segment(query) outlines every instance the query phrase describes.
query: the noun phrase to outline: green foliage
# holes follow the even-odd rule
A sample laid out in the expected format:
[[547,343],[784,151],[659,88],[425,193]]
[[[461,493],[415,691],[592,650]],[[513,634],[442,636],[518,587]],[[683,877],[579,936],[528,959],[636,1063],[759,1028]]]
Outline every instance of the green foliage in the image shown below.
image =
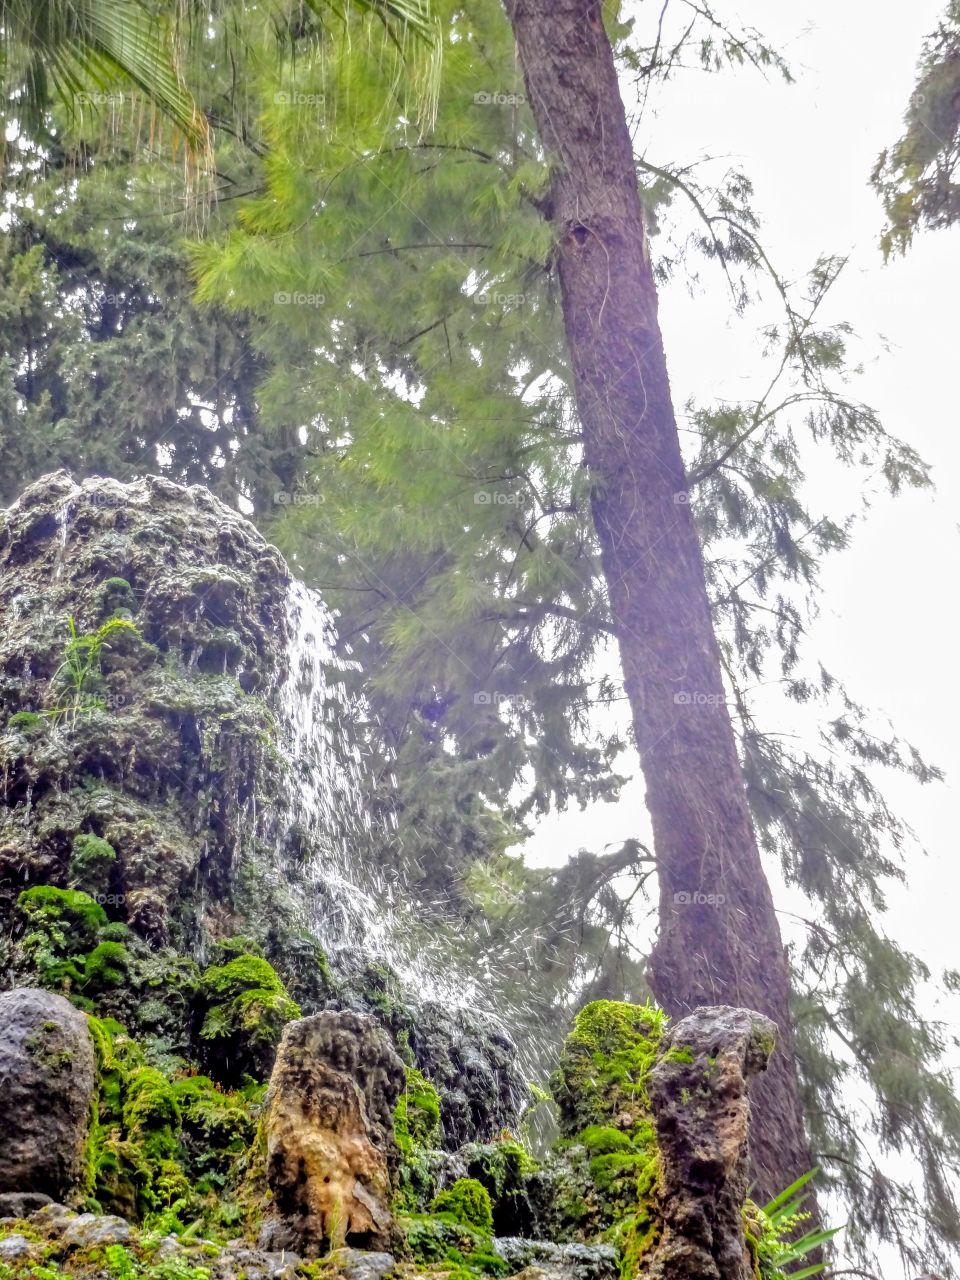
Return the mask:
[[413,1212],[425,1208],[436,1191],[437,1177],[432,1152],[440,1143],[440,1100],[436,1089],[417,1069],[408,1066],[405,1070],[405,1087],[398,1100],[394,1113],[395,1141],[400,1154],[400,1162],[396,1177],[395,1206],[398,1211]]
[[[89,895],[79,890],[58,888],[42,885],[23,891],[18,898],[18,905],[26,921],[28,932],[20,939],[18,950],[27,966],[34,971],[40,984],[52,990],[70,992],[84,987],[86,975],[86,955],[96,949],[99,935],[108,922],[105,912]],[[97,960],[98,976],[103,972]]]
[[[102,681],[101,662],[104,650],[109,650],[111,637],[115,641],[120,634],[140,638],[139,630],[130,620],[117,617],[111,618],[91,634],[78,633],[75,621],[72,615],[68,621],[70,637],[65,647],[63,660],[52,677],[51,687],[58,704],[48,713],[56,720],[64,718],[74,725],[79,715],[106,708],[107,704],[99,694]],[[59,700],[63,690],[67,699],[63,704]]]
[[262,1080],[269,1071],[284,1025],[301,1014],[300,1008],[290,997],[277,973],[265,958],[249,954],[239,954],[222,966],[215,966],[203,971],[200,987],[200,998],[206,1009],[199,1035],[211,1046],[210,1067],[218,1078],[228,1081],[239,1081],[246,1073]]
[[440,1100],[436,1089],[417,1068],[406,1067],[405,1088],[398,1101],[394,1114],[395,1139],[402,1154],[407,1154],[415,1147],[435,1148],[440,1139]]
[[479,1181],[487,1190],[496,1209],[509,1204],[510,1200],[525,1194],[527,1177],[536,1172],[539,1166],[521,1142],[511,1137],[505,1136],[495,1142],[482,1144],[468,1144],[463,1151],[470,1177]]
[[462,1273],[502,1276],[509,1272],[509,1267],[504,1260],[492,1251],[489,1235],[459,1221],[450,1213],[425,1215],[412,1215],[398,1219],[398,1225],[406,1246],[406,1250],[414,1261],[421,1264],[443,1264],[444,1268],[450,1267],[455,1275]]
[[606,1126],[592,1125],[584,1129],[577,1137],[576,1141],[586,1149],[589,1155],[596,1156],[611,1154],[630,1150],[632,1146],[630,1137],[623,1131]]
[[871,178],[881,196],[888,222],[880,242],[885,256],[908,249],[917,230],[951,227],[960,217],[960,182],[958,176],[960,129],[960,2],[950,0],[935,32],[925,40],[919,63],[920,73],[905,114],[905,132],[895,144],[880,155]]
[[493,1222],[491,1199],[487,1190],[478,1180],[471,1178],[459,1178],[448,1188],[435,1197],[430,1207],[433,1212],[451,1214],[457,1221],[488,1235],[492,1234]]
[[23,732],[38,729],[44,724],[45,718],[39,713],[28,711],[19,711],[11,715],[7,722],[7,729]]
[[107,840],[90,833],[82,833],[74,836],[68,870],[71,887],[81,887],[88,892],[105,893],[108,886],[111,870],[117,859],[116,851]]
[[186,1214],[196,1224],[236,1223],[224,1194],[236,1192],[255,1132],[255,1112],[259,1099],[252,1095],[225,1092],[203,1075],[177,1079],[145,1061],[144,1050],[118,1022],[89,1017],[97,1058],[97,1095],[89,1146],[87,1189],[93,1204],[136,1220],[146,1221],[152,1231],[184,1235],[196,1228],[184,1227],[179,1215]]
[[793,1183],[762,1208],[748,1201],[744,1209],[745,1235],[758,1280],[780,1280],[788,1276],[793,1280],[799,1280],[824,1272],[824,1264],[814,1264],[798,1269],[794,1268],[796,1263],[827,1244],[838,1234],[839,1228],[801,1233],[799,1229],[812,1216],[802,1208],[809,1195],[804,1191],[816,1171],[811,1170]]

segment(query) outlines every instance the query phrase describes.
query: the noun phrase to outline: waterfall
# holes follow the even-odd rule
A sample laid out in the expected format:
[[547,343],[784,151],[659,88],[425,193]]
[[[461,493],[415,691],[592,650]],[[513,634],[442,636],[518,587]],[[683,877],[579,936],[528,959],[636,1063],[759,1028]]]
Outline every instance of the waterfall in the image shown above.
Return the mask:
[[410,993],[458,1007],[479,1007],[482,1003],[477,984],[455,970],[454,962],[437,930],[430,931],[399,871],[384,866],[378,852],[389,833],[375,828],[364,800],[365,765],[357,735],[349,731],[362,707],[351,705],[338,674],[351,670],[351,662],[336,653],[334,618],[316,595],[294,580],[287,593],[288,673],[280,693],[279,748],[288,768],[290,823],[305,850],[310,899],[304,906],[308,924],[335,963],[347,969],[358,962],[382,961],[391,967]]

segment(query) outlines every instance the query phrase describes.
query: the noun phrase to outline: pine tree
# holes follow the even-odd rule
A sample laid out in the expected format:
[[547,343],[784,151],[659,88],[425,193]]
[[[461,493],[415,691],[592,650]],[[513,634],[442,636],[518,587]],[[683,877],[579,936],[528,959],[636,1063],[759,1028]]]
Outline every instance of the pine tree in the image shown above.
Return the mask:
[[906,112],[904,134],[894,146],[881,153],[872,176],[874,185],[882,197],[888,221],[881,241],[884,254],[907,250],[917,229],[924,227],[935,229],[952,225],[960,216],[960,187],[957,171],[960,160],[960,2],[951,0],[937,30],[925,41],[920,58],[919,77]]

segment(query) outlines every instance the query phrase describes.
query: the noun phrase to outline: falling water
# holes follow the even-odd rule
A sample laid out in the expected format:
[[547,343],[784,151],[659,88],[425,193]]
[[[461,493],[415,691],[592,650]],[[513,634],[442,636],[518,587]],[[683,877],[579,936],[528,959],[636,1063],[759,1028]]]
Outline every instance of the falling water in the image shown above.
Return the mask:
[[365,762],[359,747],[347,729],[359,709],[351,705],[340,676],[352,665],[335,652],[335,624],[320,599],[300,584],[295,582],[288,591],[289,673],[280,695],[282,752],[289,766],[291,822],[300,830],[300,843],[309,850],[307,867],[313,892],[306,909],[310,925],[330,955],[349,967],[353,960],[387,962],[410,991],[449,1005],[477,1007],[481,1003],[475,984],[454,971],[440,934],[430,934],[422,918],[414,918],[415,907],[399,872],[385,870],[378,855],[387,833],[374,827],[364,801]]

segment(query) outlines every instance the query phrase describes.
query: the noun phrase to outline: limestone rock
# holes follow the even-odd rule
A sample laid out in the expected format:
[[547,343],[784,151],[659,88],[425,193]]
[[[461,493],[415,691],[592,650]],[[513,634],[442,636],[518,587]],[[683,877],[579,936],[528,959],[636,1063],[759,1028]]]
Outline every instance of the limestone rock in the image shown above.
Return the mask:
[[751,1280],[752,1272],[744,1238],[741,1210],[748,1191],[750,1106],[748,1095],[748,1078],[764,1070],[775,1043],[776,1027],[766,1016],[748,1010],[721,1006],[697,1009],[690,1016],[669,1026],[650,1074],[649,1088],[660,1153],[658,1207],[662,1225],[661,1239],[642,1264],[637,1280]]
[[504,1130],[516,1130],[530,1097],[525,1077],[519,1066],[516,1045],[497,1020],[484,1012],[454,1007],[426,999],[411,1003],[398,978],[379,965],[367,965],[345,975],[344,986],[337,996],[338,1006],[370,1013],[386,1025],[395,1039],[408,1043],[415,1065],[439,1092],[442,1148],[453,1154],[469,1142],[485,1143],[494,1140]]
[[9,1263],[15,1262],[37,1251],[27,1238],[19,1234],[12,1234],[0,1241],[0,1262]]
[[[196,941],[197,931],[217,932],[201,913],[202,904],[232,905],[237,890],[235,868],[263,837],[276,838],[263,805],[263,830],[251,819],[250,795],[275,797],[276,785],[260,745],[268,722],[266,703],[275,698],[285,676],[286,592],[291,577],[279,554],[249,522],[198,486],[184,487],[155,476],[124,484],[100,476],[77,483],[63,470],[38,479],[0,519],[0,799],[0,926],[14,912],[19,892],[37,884],[76,887],[104,898],[108,911],[153,943]],[[81,636],[90,636],[116,615],[137,629],[112,635],[84,686],[84,714],[56,715],[73,697],[54,678],[64,659],[70,618]],[[76,875],[69,865],[72,839],[90,831],[108,840],[117,854],[103,884]]]
[[87,1249],[97,1246],[104,1247],[110,1245],[126,1244],[131,1240],[132,1232],[130,1224],[123,1218],[113,1215],[96,1215],[92,1213],[84,1213],[74,1218],[66,1225],[61,1238],[66,1245]]
[[559,1244],[548,1241],[513,1237],[499,1237],[494,1239],[494,1250],[519,1274],[536,1271],[552,1280],[616,1280],[619,1270],[616,1250],[610,1245],[596,1244],[591,1245],[575,1242]]
[[0,1113],[3,1117],[3,1140],[0,1144],[0,1192],[37,1193],[58,1199],[75,1200],[81,1191],[85,1143],[88,1135],[95,1081],[95,1055],[86,1017],[63,997],[43,990],[20,988],[0,994]]
[[335,1248],[347,1244],[377,1249],[391,1243],[390,1172],[395,1157],[392,1114],[404,1082],[404,1067],[381,1027],[372,1018],[350,1012],[327,1012],[290,1023],[285,1029],[264,1106],[268,1180],[276,1216],[260,1242],[275,1247],[293,1247],[306,1256],[316,1255],[327,1245]]
[[4,1218],[23,1219],[43,1207],[52,1203],[51,1198],[43,1193],[35,1192],[10,1192],[0,1194],[0,1221]]
[[349,1248],[341,1248],[333,1251],[329,1256],[327,1264],[332,1271],[346,1280],[383,1280],[396,1268],[396,1260],[392,1254],[381,1251],[367,1251]]

